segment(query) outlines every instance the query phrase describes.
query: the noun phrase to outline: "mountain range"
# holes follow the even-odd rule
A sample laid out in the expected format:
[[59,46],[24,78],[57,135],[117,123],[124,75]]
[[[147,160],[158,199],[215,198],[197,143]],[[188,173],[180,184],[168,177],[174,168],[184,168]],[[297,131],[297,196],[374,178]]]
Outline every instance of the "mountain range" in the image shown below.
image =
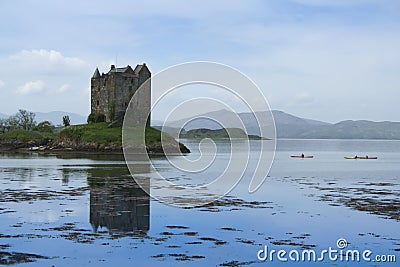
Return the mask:
[[[400,122],[391,122],[387,121],[381,122],[376,122],[364,120],[359,120],[355,121],[351,120],[342,121],[337,123],[329,123],[321,121],[301,118],[281,111],[273,110],[272,112],[274,119],[278,138],[293,138],[316,139],[389,139],[400,140]],[[258,124],[253,113],[240,113],[236,114],[226,110],[221,110],[203,114],[198,116],[177,121],[170,122],[165,125],[169,127],[167,131],[176,131],[176,128],[183,125],[186,131],[203,128],[210,129],[220,129],[221,125],[205,117],[211,117],[224,123],[224,127],[229,128],[242,128],[234,119],[238,115],[244,124],[247,134],[252,135],[260,135],[259,127],[266,128],[271,127],[271,120],[265,119]],[[268,112],[257,112],[257,117],[265,118],[270,117]],[[157,126],[157,121],[152,123]],[[188,121],[190,123],[183,124]]]
[[[315,120],[302,118],[277,110],[273,110],[272,114],[274,118],[278,138],[293,138],[316,139],[387,139],[400,140],[400,122],[389,122],[391,121],[376,122],[365,120],[348,120],[335,123],[331,123]],[[202,114],[194,118],[188,118],[178,121],[168,122],[163,130],[169,133],[174,133],[180,129],[176,128],[184,125],[184,131],[204,128],[214,130],[223,128],[223,126],[205,117],[213,117],[224,123],[224,128],[244,128],[234,120],[238,115],[245,127],[247,134],[252,135],[260,135],[259,127],[266,128],[271,127],[271,120],[264,119],[258,124],[253,113],[235,113],[225,110],[220,110]],[[82,124],[86,123],[86,117],[75,113],[59,111],[51,112],[35,112],[35,121],[39,122],[47,120],[56,125],[62,124],[62,118],[65,114],[69,116],[72,124]],[[270,117],[268,112],[256,112],[257,117],[266,118]],[[152,120],[152,127],[160,129],[161,121]],[[0,119],[8,118],[10,115],[0,113]],[[190,123],[183,124],[190,120]],[[267,138],[269,136],[262,136]]]

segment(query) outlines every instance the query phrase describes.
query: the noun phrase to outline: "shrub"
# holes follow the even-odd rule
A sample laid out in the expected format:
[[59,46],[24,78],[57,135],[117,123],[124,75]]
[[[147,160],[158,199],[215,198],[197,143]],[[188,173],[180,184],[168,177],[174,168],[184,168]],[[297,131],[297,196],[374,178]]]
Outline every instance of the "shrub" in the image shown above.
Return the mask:
[[91,113],[88,117],[87,121],[90,125],[90,123],[94,123],[105,122],[106,120],[106,118],[104,114],[95,113]]
[[42,121],[44,122],[40,122],[38,125],[33,128],[33,131],[43,132],[52,133],[54,132],[55,126],[53,125],[48,121]]

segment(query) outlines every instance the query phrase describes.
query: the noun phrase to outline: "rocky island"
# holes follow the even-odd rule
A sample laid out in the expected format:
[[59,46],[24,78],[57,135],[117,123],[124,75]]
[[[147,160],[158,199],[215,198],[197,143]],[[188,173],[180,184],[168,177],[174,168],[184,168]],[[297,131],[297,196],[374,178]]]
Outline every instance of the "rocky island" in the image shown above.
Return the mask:
[[[27,130],[17,129],[0,135],[0,151],[11,151],[28,152],[33,151],[45,153],[66,152],[104,153],[122,153],[122,131],[121,127],[108,127],[108,124],[104,122],[80,125],[67,126],[57,133],[46,132],[42,132],[37,129],[33,130]],[[190,153],[190,151],[186,146],[172,138],[167,136],[164,140],[163,147],[161,144],[161,131],[148,127],[145,132],[146,140],[146,149],[149,154],[164,154],[166,149],[179,146],[181,153]]]
[[0,151],[15,151],[64,152],[123,153],[122,140],[122,125],[126,110],[132,97],[141,86],[143,89],[139,99],[134,103],[139,111],[132,115],[137,127],[145,130],[145,143],[147,154],[165,154],[172,150],[176,153],[178,148],[181,153],[190,153],[189,149],[185,146],[166,134],[161,144],[162,132],[150,126],[151,94],[151,83],[147,82],[151,77],[151,73],[144,62],[133,68],[129,65],[120,69],[112,65],[109,72],[100,74],[97,67],[91,79],[91,113],[88,117],[87,124],[77,125],[71,125],[67,116],[63,118],[64,127],[57,128],[46,120],[36,125],[34,113],[23,110],[6,120],[0,121]]

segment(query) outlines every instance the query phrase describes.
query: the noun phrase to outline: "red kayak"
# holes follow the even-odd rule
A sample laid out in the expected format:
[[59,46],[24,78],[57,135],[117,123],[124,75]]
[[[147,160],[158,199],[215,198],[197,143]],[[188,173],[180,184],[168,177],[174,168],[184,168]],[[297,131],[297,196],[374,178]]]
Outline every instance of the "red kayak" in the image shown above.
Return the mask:
[[291,158],[314,158],[314,156],[305,156],[299,155],[301,156],[296,156],[292,155]]

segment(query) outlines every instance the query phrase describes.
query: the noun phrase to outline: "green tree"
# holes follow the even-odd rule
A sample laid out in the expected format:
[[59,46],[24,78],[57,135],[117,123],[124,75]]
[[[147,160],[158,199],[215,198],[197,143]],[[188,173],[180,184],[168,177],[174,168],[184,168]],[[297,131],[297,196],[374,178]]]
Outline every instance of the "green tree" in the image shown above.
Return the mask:
[[35,131],[44,132],[53,133],[55,128],[55,126],[48,121],[45,121],[41,122],[36,126],[32,129]]
[[10,129],[20,129],[28,131],[32,130],[35,126],[36,125],[35,118],[35,113],[31,112],[21,109],[20,108],[18,113],[8,118],[7,122],[9,126]]
[[70,126],[70,119],[68,115],[65,115],[65,117],[64,115],[62,119],[64,127]]

